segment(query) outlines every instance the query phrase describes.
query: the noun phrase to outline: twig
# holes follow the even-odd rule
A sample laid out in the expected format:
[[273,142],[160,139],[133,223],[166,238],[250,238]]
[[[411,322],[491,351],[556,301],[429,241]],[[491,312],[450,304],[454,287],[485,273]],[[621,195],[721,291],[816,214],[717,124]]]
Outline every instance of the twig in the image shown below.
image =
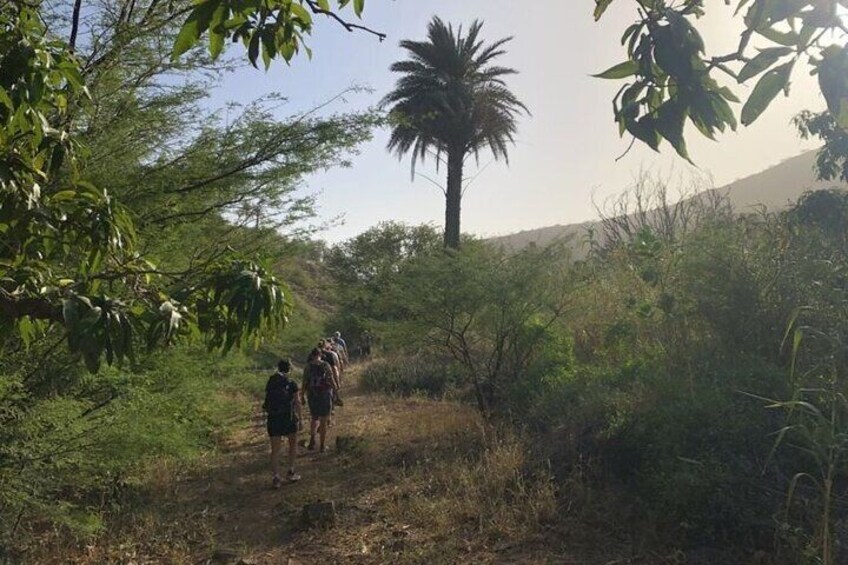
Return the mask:
[[68,46],[70,51],[74,53],[78,31],[82,0],[75,0],[72,15],[72,24]]
[[327,16],[336,21],[349,32],[360,30],[377,36],[380,42],[386,39],[387,35],[384,33],[379,32],[365,26],[351,23],[345,20],[335,13],[321,8],[315,0],[306,0],[307,5],[308,5],[313,13]]
[[421,173],[414,171],[412,176],[420,176],[434,185],[446,196],[446,191],[444,187],[436,181],[430,177]]
[[617,162],[624,158],[630,152],[634,145],[636,140],[636,136],[633,136],[629,145],[625,151],[618,157],[614,161]]

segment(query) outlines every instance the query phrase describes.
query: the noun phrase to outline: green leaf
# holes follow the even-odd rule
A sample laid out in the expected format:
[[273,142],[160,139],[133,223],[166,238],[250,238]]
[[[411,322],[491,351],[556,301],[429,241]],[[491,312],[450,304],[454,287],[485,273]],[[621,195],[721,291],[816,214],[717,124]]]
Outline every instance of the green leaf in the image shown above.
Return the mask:
[[844,98],[840,100],[840,106],[838,114],[835,116],[840,127],[844,130],[848,131],[848,99]]
[[736,103],[741,103],[740,99],[727,87],[722,87],[718,89],[718,93],[726,100]]
[[14,109],[14,105],[6,90],[0,86],[0,103],[1,103],[11,110]]
[[27,350],[35,336],[35,328],[29,316],[24,316],[18,319],[18,332],[22,342]]
[[659,134],[668,141],[679,155],[688,161],[690,161],[683,133],[685,121],[687,114],[687,110],[678,100],[669,100],[662,105],[657,112],[656,127]]
[[50,202],[59,202],[72,200],[77,196],[77,191],[73,190],[64,190],[56,193],[50,196]]
[[601,18],[609,6],[612,2],[612,0],[595,0],[594,18],[596,22]]
[[365,0],[354,0],[353,4],[354,6],[354,11],[357,16],[360,17],[364,9]]
[[224,27],[224,23],[229,16],[229,7],[223,2],[214,10],[210,24],[209,37],[209,48],[210,54],[213,59],[217,59],[220,54],[223,50],[227,31]]
[[292,16],[296,17],[307,26],[311,25],[312,21],[312,17],[310,13],[301,5],[296,3],[292,3],[291,8]]
[[602,73],[591,75],[596,78],[607,79],[619,79],[634,75],[638,72],[638,63],[633,60],[628,60],[611,67]]
[[754,122],[770,104],[781,91],[788,87],[792,69],[794,65],[794,61],[790,61],[766,73],[758,82],[751,95],[746,102],[741,113],[741,121],[743,125],[748,126]]
[[777,44],[789,47],[796,47],[800,41],[800,36],[794,32],[782,32],[773,28],[769,27],[767,28],[757,29],[757,33]]
[[734,12],[734,17],[738,15],[741,10],[750,0],[740,0]]
[[331,7],[330,6],[329,0],[317,0],[317,2],[319,9],[326,11],[330,11]]
[[194,8],[179,32],[175,41],[171,58],[175,61],[198,42],[201,36],[208,28],[216,9],[223,0],[205,0],[198,4]]
[[736,81],[743,83],[749,79],[761,73],[778,61],[778,59],[793,52],[793,49],[786,47],[776,47],[772,48],[764,49],[753,58],[746,63],[740,71]]
[[248,47],[248,58],[250,62],[254,67],[258,68],[256,62],[259,55],[260,45],[260,35],[258,32],[254,32],[250,39]]

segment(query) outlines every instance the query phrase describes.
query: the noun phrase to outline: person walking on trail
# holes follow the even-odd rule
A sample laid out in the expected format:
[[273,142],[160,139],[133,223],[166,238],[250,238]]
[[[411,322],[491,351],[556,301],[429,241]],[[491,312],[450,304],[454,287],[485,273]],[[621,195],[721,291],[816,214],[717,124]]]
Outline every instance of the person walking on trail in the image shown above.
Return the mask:
[[362,351],[364,357],[370,357],[372,353],[373,336],[371,334],[368,330],[365,330],[361,336],[362,344]]
[[342,337],[340,331],[336,331],[333,336],[333,340],[338,346],[344,362],[347,364],[349,363],[349,354],[346,342]]
[[343,406],[340,395],[342,372],[342,364],[338,355],[332,348],[333,342],[327,339],[321,339],[318,343],[318,348],[322,353],[322,359],[331,367],[335,385],[331,395],[332,399],[331,411],[328,419],[328,423],[331,428],[334,424],[335,406]]
[[321,351],[322,358],[332,369],[334,377],[340,386],[341,380],[341,362],[338,355],[332,348],[328,340],[323,339],[319,340],[317,348]]
[[296,442],[301,419],[301,402],[297,383],[290,379],[291,363],[287,360],[281,360],[278,364],[278,369],[269,379],[266,385],[263,409],[267,414],[267,429],[271,444],[271,463],[273,475],[272,486],[276,489],[281,487],[283,482],[280,473],[280,453],[282,449],[282,438],[286,437],[288,441],[288,461],[289,467],[285,478],[291,482],[299,480],[300,476],[295,472]]
[[306,394],[311,417],[309,450],[315,450],[316,430],[320,440],[320,452],[324,452],[326,448],[326,437],[329,417],[332,409],[333,399],[333,394],[337,386],[332,367],[323,359],[323,352],[318,347],[311,351],[304,372],[301,393],[301,401]]

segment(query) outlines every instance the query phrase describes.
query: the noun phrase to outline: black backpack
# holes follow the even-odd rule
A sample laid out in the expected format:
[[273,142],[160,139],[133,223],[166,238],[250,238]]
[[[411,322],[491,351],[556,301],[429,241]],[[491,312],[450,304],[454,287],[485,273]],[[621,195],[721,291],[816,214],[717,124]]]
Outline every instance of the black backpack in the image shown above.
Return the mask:
[[276,416],[281,416],[292,419],[293,404],[295,400],[295,389],[291,380],[284,376],[277,373],[270,378],[266,391],[266,396],[263,406],[269,415]]
[[310,392],[318,393],[319,392],[325,392],[332,389],[327,369],[328,368],[325,363],[319,364],[310,363],[308,365],[308,377],[307,381]]

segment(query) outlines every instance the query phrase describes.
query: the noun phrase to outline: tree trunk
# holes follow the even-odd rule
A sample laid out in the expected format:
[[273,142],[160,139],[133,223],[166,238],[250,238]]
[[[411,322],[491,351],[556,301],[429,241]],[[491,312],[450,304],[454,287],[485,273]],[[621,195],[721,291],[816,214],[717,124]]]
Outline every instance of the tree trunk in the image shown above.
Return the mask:
[[444,244],[446,248],[458,249],[460,245],[460,224],[463,168],[463,162],[464,156],[461,150],[453,148],[448,150],[448,172],[446,196],[445,230],[444,239]]

